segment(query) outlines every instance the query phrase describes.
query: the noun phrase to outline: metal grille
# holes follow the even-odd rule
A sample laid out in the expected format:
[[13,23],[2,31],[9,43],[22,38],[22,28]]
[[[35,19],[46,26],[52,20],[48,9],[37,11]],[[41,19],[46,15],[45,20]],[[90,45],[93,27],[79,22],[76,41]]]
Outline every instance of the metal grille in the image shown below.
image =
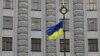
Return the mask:
[[88,31],[97,31],[97,18],[88,18]]
[[32,38],[31,41],[31,51],[41,51],[41,39],[39,38]]
[[64,44],[64,40],[65,39],[60,39],[60,52],[64,52],[64,45],[66,45],[66,52],[70,52],[70,44],[69,39],[66,39],[65,42],[66,40],[66,44]]
[[3,37],[2,40],[2,51],[12,51],[12,37]]
[[97,0],[86,0],[87,2],[87,10],[92,11],[93,11],[97,10]]
[[41,0],[32,0],[31,6],[32,8],[31,9],[36,11],[40,11],[41,9]]
[[88,51],[91,52],[97,52],[98,50],[98,39],[88,39]]

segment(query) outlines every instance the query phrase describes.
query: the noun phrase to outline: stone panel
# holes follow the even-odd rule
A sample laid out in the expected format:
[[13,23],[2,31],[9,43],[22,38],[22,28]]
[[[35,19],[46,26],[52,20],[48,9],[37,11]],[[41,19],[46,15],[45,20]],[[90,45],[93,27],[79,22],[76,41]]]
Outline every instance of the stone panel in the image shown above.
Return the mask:
[[51,46],[56,47],[55,43],[56,45],[56,42],[52,41],[47,41],[46,44],[47,46],[51,47],[53,47]]
[[46,7],[46,9],[51,9],[55,10],[55,5],[53,4],[47,4]]
[[79,35],[75,35],[74,40],[76,41],[80,40],[83,41],[84,40],[84,36],[81,34]]
[[18,27],[18,32],[21,33],[25,33],[29,30],[25,27],[20,27],[19,29]]
[[52,9],[48,10],[47,11],[47,15],[56,15],[55,12],[56,14],[55,10],[50,10]]
[[77,28],[73,31],[77,33],[73,33],[76,35],[77,34],[84,34],[81,32],[84,32],[82,28]]
[[28,2],[28,0],[17,0],[20,2]]
[[75,19],[74,22],[82,22],[84,18],[85,17],[79,16],[75,16],[74,19]]
[[83,4],[75,4],[74,6],[73,4],[73,9],[76,10],[82,10],[83,8],[82,9]]
[[19,18],[24,18],[28,20],[28,15],[24,14],[22,14],[18,15],[19,20],[18,18],[19,21],[21,19]]
[[53,16],[47,16],[47,21],[56,21],[56,18]]
[[74,10],[74,16],[78,16],[76,15],[80,16],[83,16],[84,11],[82,10]]
[[20,8],[18,14],[28,14],[27,7],[26,9],[24,8]]
[[46,3],[49,4],[55,4],[56,0],[46,0]]
[[85,56],[84,53],[76,53],[76,56]]
[[20,28],[21,27],[26,27],[28,24],[28,22],[24,21],[20,21],[18,23]]
[[[83,0],[73,0],[74,4],[83,4]],[[82,7],[83,7],[83,6],[82,5]]]
[[84,51],[84,47],[76,47],[75,50],[77,52],[83,53]]
[[17,18],[19,18],[18,21],[27,21],[28,19],[28,17],[21,15]]
[[74,25],[75,30],[77,28],[81,28],[79,27],[83,28],[84,27],[82,22],[75,22],[74,24],[75,26]]
[[27,46],[28,44],[28,40],[18,40],[18,45],[21,46]]
[[18,56],[27,56],[29,54],[25,53],[19,53]]
[[28,6],[26,2],[19,2],[19,6],[18,4],[19,8],[28,8]]
[[75,41],[75,45],[74,43],[75,47],[83,47],[84,45],[84,41]]
[[22,39],[27,40],[27,36],[29,35],[25,34],[22,33],[18,35],[18,39],[22,40],[24,40]]
[[27,52],[28,48],[29,47],[21,46],[19,47],[18,48],[18,52],[23,52],[27,53],[28,51]]
[[47,27],[50,27],[55,25],[55,22],[48,22],[47,25]]
[[56,54],[54,53],[47,53],[46,56],[56,56]]
[[46,53],[55,53],[56,52],[56,48],[54,47],[47,47],[46,51],[48,52]]

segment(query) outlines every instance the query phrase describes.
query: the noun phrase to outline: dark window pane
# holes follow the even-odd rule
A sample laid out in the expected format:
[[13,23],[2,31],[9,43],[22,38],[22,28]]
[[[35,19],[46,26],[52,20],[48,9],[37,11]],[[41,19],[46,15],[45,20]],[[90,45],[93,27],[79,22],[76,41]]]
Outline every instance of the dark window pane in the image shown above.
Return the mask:
[[[66,52],[70,52],[70,43],[69,39],[67,39],[65,40],[66,44]],[[64,52],[64,47],[65,43],[64,45],[64,39],[60,39],[60,51],[63,52]]]
[[88,39],[88,51],[91,52],[97,52],[98,50],[98,40],[96,39]]
[[3,37],[2,40],[2,51],[12,51],[12,37]]
[[31,51],[41,51],[41,39],[39,38],[32,38],[31,41]]

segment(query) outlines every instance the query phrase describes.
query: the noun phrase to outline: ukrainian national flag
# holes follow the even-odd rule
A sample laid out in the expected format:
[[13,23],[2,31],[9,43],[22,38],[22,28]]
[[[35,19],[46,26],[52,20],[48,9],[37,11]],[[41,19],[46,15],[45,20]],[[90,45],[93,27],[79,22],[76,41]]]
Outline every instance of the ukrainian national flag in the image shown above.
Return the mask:
[[56,40],[58,37],[63,36],[64,32],[63,31],[63,26],[62,28],[63,24],[62,21],[60,22],[56,25],[49,28],[46,32],[48,35],[48,39],[51,40]]

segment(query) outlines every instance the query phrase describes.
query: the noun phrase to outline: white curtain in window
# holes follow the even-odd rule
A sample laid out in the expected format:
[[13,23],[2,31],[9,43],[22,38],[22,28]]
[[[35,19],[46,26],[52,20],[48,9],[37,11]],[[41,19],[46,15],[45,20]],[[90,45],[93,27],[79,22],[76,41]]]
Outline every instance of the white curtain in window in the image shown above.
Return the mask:
[[12,29],[13,27],[13,17],[4,16],[3,19],[3,28],[6,29]]
[[41,0],[32,0],[31,6],[32,10],[41,10]]
[[88,20],[88,30],[91,31],[96,31],[97,29],[97,19],[95,18],[91,19],[90,17]]
[[32,30],[41,30],[41,19],[39,18],[32,18],[31,23]]

